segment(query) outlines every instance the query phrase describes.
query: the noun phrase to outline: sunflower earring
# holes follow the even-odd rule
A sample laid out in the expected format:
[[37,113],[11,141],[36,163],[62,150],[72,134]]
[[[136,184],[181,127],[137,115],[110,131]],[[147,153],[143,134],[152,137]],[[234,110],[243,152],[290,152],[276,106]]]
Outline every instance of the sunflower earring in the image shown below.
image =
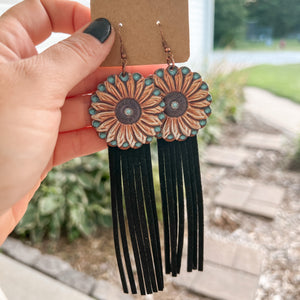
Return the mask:
[[[112,214],[115,249],[120,276],[124,292],[128,294],[127,278],[129,281],[132,294],[137,293],[132,264],[129,253],[129,244],[131,245],[135,262],[135,266],[141,294],[151,293],[164,288],[157,215],[153,182],[150,147],[150,143],[161,129],[164,106],[160,95],[162,91],[154,86],[153,80],[144,78],[138,73],[131,74],[126,71],[127,57],[121,35],[122,24],[119,24],[119,34],[121,49],[122,72],[118,75],[109,76],[105,82],[98,85],[97,92],[91,96],[92,105],[89,111],[92,119],[92,125],[96,130],[100,138],[106,140],[108,145],[110,172]],[[127,276],[123,268],[124,263],[127,271]],[[129,231],[130,241],[128,244],[128,235]],[[126,212],[127,220],[123,217]]]
[[203,270],[203,199],[197,139],[198,130],[204,127],[211,112],[210,106],[212,98],[208,91],[208,85],[204,82],[199,74],[186,67],[176,68],[172,52],[166,41],[159,20],[157,24],[162,38],[162,44],[166,55],[168,67],[164,69],[158,69],[151,77],[155,85],[161,92],[162,103],[164,103],[164,117],[161,132],[157,133],[158,142],[159,169],[164,226],[165,265],[166,273],[175,276],[180,272],[184,235],[184,210],[186,205],[187,213],[188,232],[187,261],[187,272],[194,269]]

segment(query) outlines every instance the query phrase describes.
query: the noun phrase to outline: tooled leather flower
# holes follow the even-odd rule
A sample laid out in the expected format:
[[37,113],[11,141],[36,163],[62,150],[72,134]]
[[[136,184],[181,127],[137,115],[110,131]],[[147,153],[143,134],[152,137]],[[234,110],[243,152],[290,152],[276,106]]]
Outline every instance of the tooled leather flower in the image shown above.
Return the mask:
[[103,84],[99,84],[97,91],[91,98],[92,104],[89,111],[93,120],[92,125],[96,128],[100,138],[105,139],[109,146],[116,146],[122,149],[134,148],[138,148],[145,144],[150,143],[155,135],[160,132],[162,121],[164,118],[164,104],[160,95],[161,91],[154,86],[154,81],[150,78],[144,79],[141,74],[137,73],[132,74],[127,73],[123,76],[122,74],[109,76],[107,80]]
[[208,92],[208,85],[204,82],[199,74],[194,72],[191,72],[189,68],[185,67],[178,68],[175,66],[164,69],[158,69],[153,76],[155,84],[162,92],[163,101],[165,104],[165,108],[164,112],[166,117],[162,126],[162,131],[156,135],[157,137],[162,138],[168,141],[180,140],[184,141],[187,137],[196,135],[199,129],[205,126],[207,121],[206,121],[211,112],[210,104],[212,100],[211,96]]

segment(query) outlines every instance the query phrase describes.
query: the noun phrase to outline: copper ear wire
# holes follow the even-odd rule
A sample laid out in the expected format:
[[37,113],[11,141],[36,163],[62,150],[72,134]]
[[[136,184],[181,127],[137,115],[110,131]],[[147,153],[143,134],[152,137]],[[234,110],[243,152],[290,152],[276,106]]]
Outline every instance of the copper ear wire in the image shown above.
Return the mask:
[[162,26],[159,20],[156,23],[156,24],[159,28],[162,40],[162,45],[166,54],[166,56],[167,64],[173,69],[175,67],[175,63],[174,56],[172,52],[170,47],[169,47],[167,42],[164,36],[163,29],[162,31]]
[[121,58],[122,72],[122,76],[125,76],[126,74],[127,59],[127,54],[124,45],[121,35],[121,29],[123,26],[123,24],[121,23],[119,23],[118,32],[120,43],[120,52]]

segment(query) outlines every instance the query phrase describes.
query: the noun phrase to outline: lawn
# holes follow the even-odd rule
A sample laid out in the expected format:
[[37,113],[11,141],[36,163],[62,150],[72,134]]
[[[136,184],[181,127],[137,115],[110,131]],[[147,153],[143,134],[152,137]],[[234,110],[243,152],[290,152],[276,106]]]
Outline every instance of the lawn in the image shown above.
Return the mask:
[[232,75],[233,77],[238,76],[242,76],[245,80],[247,86],[253,86],[261,88],[269,91],[279,96],[288,98],[300,104],[300,64],[291,64],[289,65],[261,65],[252,67],[236,72]]

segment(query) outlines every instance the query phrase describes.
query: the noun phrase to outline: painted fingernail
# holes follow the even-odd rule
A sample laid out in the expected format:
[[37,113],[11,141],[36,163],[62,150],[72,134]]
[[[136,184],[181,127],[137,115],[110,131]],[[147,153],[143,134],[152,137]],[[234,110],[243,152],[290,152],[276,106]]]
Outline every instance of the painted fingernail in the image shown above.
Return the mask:
[[109,21],[107,19],[103,18],[99,18],[92,22],[83,32],[91,35],[98,39],[101,43],[103,43],[107,40],[111,33],[111,25]]

